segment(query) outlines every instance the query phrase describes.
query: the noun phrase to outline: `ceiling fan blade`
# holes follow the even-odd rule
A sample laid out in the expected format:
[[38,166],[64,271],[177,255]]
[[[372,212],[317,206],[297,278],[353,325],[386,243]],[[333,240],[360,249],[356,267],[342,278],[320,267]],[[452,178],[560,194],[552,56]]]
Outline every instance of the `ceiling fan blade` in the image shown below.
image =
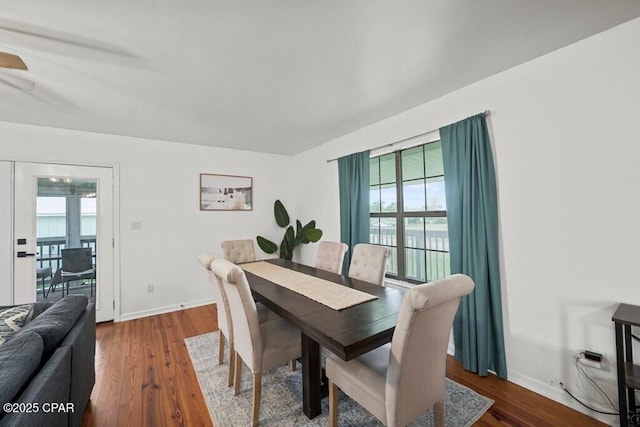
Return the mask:
[[28,70],[27,66],[19,56],[7,53],[0,52],[0,67],[5,68],[10,68],[24,70]]

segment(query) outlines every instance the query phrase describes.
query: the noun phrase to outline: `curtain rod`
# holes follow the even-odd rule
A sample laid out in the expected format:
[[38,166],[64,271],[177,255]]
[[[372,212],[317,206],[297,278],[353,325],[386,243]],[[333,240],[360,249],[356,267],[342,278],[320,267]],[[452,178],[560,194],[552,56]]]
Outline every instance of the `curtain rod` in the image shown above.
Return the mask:
[[[411,140],[434,132],[439,130],[441,128],[437,128],[409,137],[390,143],[378,146],[370,149],[372,151],[383,148],[387,147],[391,147],[397,144]],[[482,112],[485,116],[489,116],[491,112],[490,110],[486,110]],[[327,163],[338,160],[340,158],[334,158],[326,161]]]

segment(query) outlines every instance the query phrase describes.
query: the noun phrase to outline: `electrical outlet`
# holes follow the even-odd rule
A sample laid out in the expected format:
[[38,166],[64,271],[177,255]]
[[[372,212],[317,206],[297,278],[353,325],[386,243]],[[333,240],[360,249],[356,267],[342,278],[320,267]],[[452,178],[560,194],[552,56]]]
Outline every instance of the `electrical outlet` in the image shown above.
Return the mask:
[[584,350],[584,357],[589,360],[596,362],[600,362],[604,359],[603,354],[596,352],[588,350]]
[[153,283],[149,283],[147,286],[147,292],[149,293],[153,293],[154,291],[154,285]]
[[578,362],[583,365],[594,368],[599,369],[607,370],[606,357],[605,353],[589,350],[583,350],[578,353]]

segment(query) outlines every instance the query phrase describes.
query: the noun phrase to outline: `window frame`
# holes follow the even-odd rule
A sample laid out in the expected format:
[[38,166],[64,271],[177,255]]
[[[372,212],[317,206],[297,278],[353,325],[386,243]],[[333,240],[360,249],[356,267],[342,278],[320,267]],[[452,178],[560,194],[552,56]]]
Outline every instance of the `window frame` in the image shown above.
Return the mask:
[[[427,199],[425,198],[425,211],[404,211],[404,202],[402,168],[402,152],[419,147],[424,147],[430,144],[440,142],[440,138],[423,143],[402,148],[393,152],[381,153],[370,157],[370,160],[374,158],[378,158],[394,153],[395,165],[396,205],[396,212],[386,212],[382,211],[382,199],[380,212],[369,212],[369,218],[391,218],[396,220],[396,241],[397,263],[397,275],[386,272],[385,277],[413,284],[426,283],[406,276],[405,249],[423,249],[421,248],[413,248],[405,246],[405,218],[447,218],[447,210],[441,210],[427,211]],[[388,183],[382,183],[380,167],[381,162],[378,161],[378,168],[379,184],[369,184],[370,189],[375,185],[379,186],[388,185]],[[430,178],[442,177],[444,182],[444,171],[443,174],[426,177],[422,177],[425,181],[425,186]],[[439,250],[435,249],[424,249],[428,251],[442,253],[450,253],[450,251]],[[388,247],[379,243],[371,243],[378,245]],[[426,279],[429,279],[425,269]]]

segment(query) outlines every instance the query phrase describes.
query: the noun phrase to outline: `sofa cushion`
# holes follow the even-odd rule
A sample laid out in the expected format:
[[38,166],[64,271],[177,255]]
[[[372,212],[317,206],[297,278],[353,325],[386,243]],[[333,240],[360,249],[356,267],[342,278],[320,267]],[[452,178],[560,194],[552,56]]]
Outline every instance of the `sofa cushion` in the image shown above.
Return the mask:
[[[59,347],[41,368],[16,399],[14,403],[33,408],[37,405],[38,410],[29,410],[6,413],[0,421],[0,427],[78,427],[69,423],[69,410],[74,412],[75,408],[68,406],[68,398],[70,389],[71,351],[70,347]],[[53,405],[64,405],[62,407]]]
[[83,295],[69,295],[56,302],[36,318],[30,322],[23,328],[23,332],[28,331],[32,331],[37,333],[42,337],[44,344],[43,359],[48,358],[62,341],[72,327],[85,309],[88,303],[87,297]]
[[40,363],[44,345],[41,337],[34,332],[22,332],[0,347],[0,383],[0,403],[12,402],[18,393],[38,369]]
[[27,305],[14,306],[0,310],[0,345],[13,337],[18,332],[30,321],[33,315],[33,304],[25,304]]
[[51,302],[36,302],[34,304],[32,320],[34,319],[47,309],[51,307],[54,304]]

